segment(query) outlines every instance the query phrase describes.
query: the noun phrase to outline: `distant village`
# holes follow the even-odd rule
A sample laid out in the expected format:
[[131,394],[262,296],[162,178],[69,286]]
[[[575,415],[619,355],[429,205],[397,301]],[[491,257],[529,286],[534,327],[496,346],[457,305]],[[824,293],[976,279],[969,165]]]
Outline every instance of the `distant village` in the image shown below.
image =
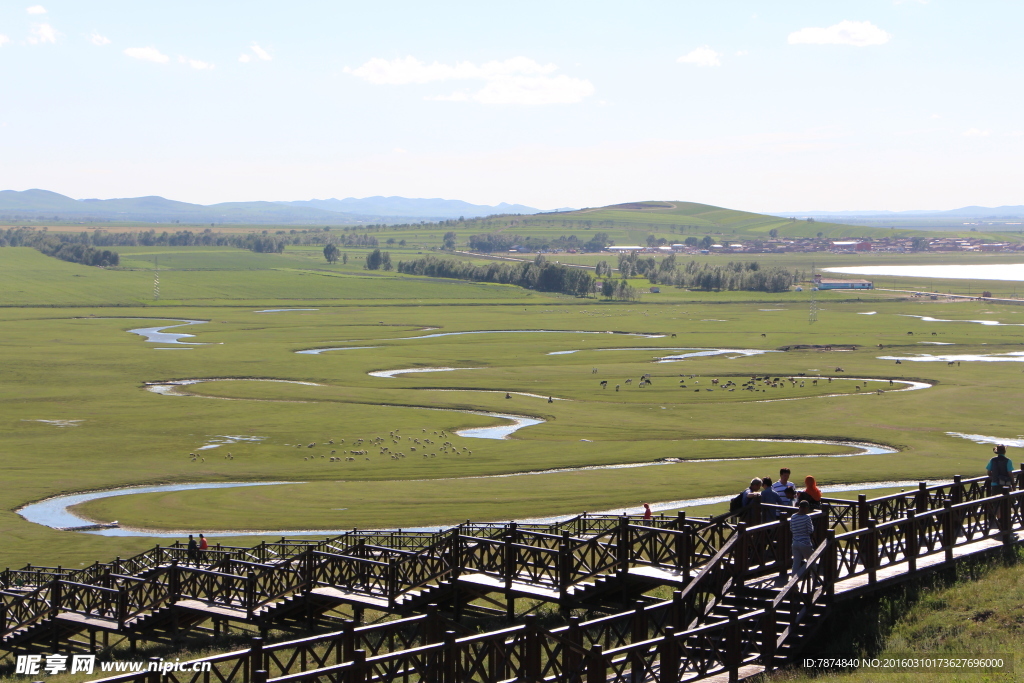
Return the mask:
[[991,242],[976,238],[951,237],[945,238],[931,238],[915,237],[907,238],[852,239],[839,240],[816,238],[781,238],[761,240],[729,240],[719,244],[701,244],[669,243],[662,239],[647,245],[615,245],[606,247],[604,251],[614,253],[632,252],[651,253],[726,254],[809,252],[850,253],[874,252],[905,253],[921,251],[952,252],[956,251],[971,252],[1001,252],[1024,251],[1024,243]]

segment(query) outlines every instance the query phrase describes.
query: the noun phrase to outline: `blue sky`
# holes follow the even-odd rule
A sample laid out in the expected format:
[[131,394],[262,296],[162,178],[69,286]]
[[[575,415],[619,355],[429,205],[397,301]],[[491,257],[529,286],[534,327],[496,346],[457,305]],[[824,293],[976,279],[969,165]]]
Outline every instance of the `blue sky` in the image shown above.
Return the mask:
[[155,195],[201,203],[381,195],[457,198],[478,203],[518,202],[541,208],[594,206],[640,199],[682,199],[756,211],[947,208],[1024,203],[1020,166],[1024,150],[1024,59],[1019,40],[1024,4],[1021,0],[804,2],[348,2],[44,2],[40,4],[5,2],[0,7],[0,189],[46,188],[78,198]]

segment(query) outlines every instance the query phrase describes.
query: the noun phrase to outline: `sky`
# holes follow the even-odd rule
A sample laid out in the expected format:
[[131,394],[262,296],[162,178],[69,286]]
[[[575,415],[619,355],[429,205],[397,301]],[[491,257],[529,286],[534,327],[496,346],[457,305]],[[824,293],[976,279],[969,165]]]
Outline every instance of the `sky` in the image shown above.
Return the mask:
[[0,189],[47,189],[80,199],[156,195],[196,203],[386,195],[459,199],[482,204],[519,203],[543,209],[594,206],[638,200],[687,200],[752,211],[942,209],[1024,204],[1024,67],[1018,31],[1024,22],[1024,0],[690,1],[432,2],[232,2],[47,1],[40,5],[3,0],[0,14]]

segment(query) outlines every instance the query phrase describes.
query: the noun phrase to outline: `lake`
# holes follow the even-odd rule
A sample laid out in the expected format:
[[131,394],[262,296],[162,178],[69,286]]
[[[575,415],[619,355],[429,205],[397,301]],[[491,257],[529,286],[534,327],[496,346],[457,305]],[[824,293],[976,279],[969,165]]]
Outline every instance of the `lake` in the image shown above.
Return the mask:
[[909,265],[903,266],[887,265],[822,268],[824,272],[858,275],[952,279],[1015,281],[1024,282],[1024,263],[1009,264],[934,265]]

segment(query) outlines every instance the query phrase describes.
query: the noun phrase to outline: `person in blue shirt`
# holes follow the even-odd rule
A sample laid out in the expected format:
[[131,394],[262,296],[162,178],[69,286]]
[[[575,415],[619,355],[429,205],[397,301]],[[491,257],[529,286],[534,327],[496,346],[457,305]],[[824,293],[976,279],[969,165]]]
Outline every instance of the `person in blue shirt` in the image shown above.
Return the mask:
[[[782,498],[773,486],[772,481],[770,477],[763,477],[761,480],[762,485],[761,490],[761,503],[770,505],[789,506],[789,501]],[[770,507],[763,509],[762,518],[765,522],[774,520],[778,518],[779,510]]]
[[808,500],[801,500],[796,513],[790,518],[790,525],[792,540],[793,567],[793,574],[799,576],[803,574],[807,561],[813,553],[814,549],[813,541],[814,525],[808,514],[811,508]]
[[990,459],[986,467],[989,476],[990,482],[993,487],[1007,487],[1012,486],[1012,481],[1013,463],[1006,455],[1006,449],[1005,445],[999,444],[992,449],[996,456]]

